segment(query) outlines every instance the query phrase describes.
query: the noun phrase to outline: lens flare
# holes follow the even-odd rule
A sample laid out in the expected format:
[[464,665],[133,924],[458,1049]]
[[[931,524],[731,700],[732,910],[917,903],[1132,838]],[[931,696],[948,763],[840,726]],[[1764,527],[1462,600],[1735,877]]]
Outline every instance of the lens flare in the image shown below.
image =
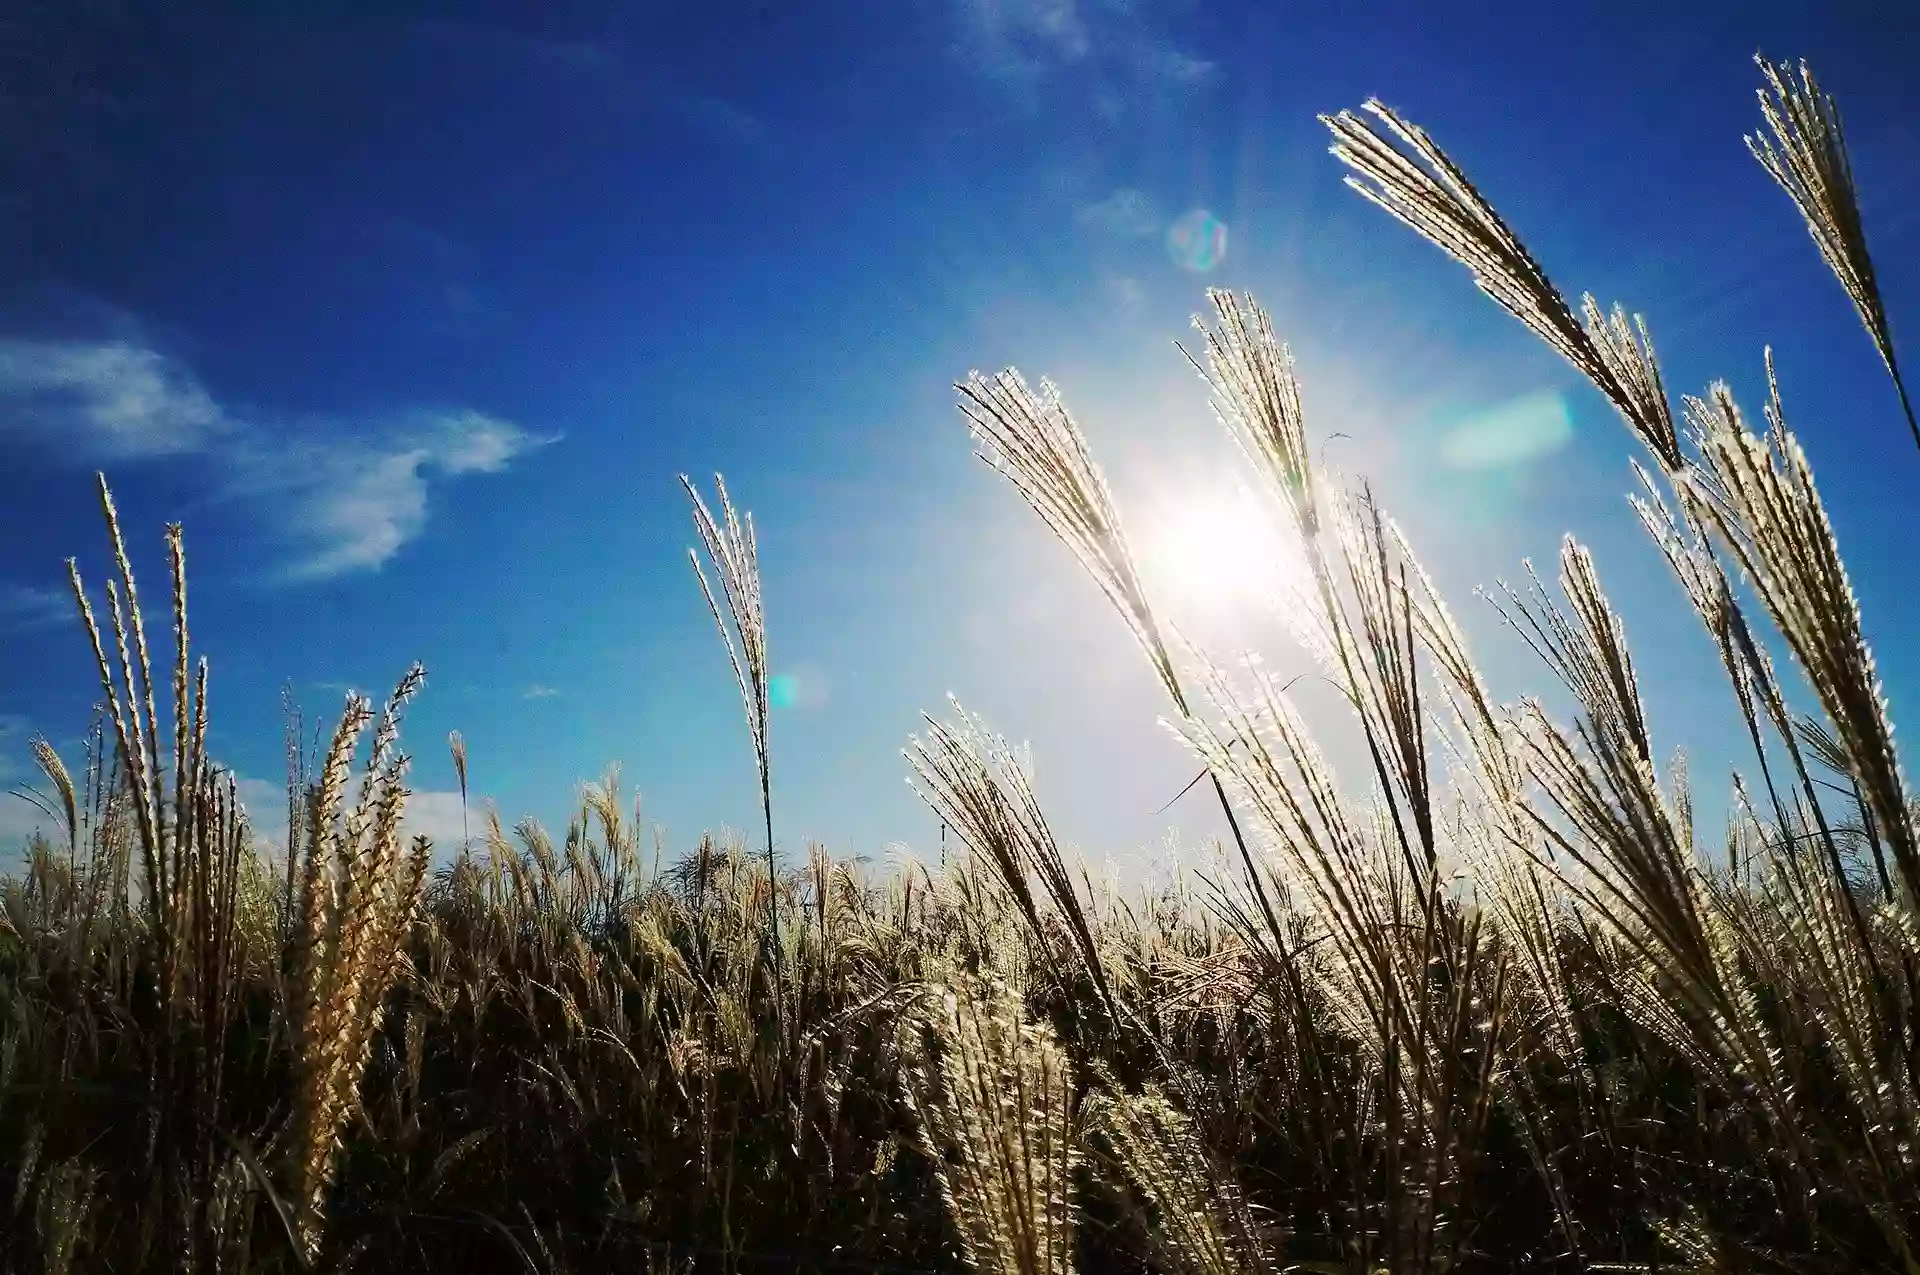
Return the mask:
[[1440,457],[1450,468],[1482,471],[1511,469],[1558,451],[1572,441],[1574,430],[1572,417],[1562,396],[1555,391],[1540,391],[1510,401],[1481,414],[1453,425],[1440,441]]
[[1167,249],[1175,263],[1192,272],[1203,273],[1217,268],[1226,256],[1228,227],[1205,208],[1196,208],[1182,215],[1167,231]]
[[823,707],[827,699],[827,688],[825,678],[818,670],[803,667],[772,676],[767,687],[769,707],[780,710],[811,709]]

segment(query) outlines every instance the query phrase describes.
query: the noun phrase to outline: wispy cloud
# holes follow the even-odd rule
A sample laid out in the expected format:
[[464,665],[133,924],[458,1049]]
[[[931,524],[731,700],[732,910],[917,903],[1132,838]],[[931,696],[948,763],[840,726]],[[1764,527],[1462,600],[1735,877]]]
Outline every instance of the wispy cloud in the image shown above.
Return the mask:
[[1137,279],[1127,275],[1109,274],[1103,278],[1104,288],[1114,308],[1124,314],[1131,316],[1141,313],[1145,307],[1145,291]]
[[430,485],[439,480],[502,472],[512,460],[542,443],[514,424],[470,410],[415,413],[379,432],[361,438],[343,430],[323,437],[260,437],[233,451],[232,495],[249,505],[272,514],[290,553],[279,572],[288,579],[320,579],[381,567],[422,531],[428,519]]
[[996,73],[1022,76],[1042,73],[1050,64],[1085,60],[1091,49],[1091,37],[1077,0],[959,0],[962,17],[985,69]]
[[1207,83],[1218,75],[1214,64],[1183,49],[1157,29],[1153,7],[1142,0],[953,0],[961,33],[959,50],[979,71],[1016,89],[1032,92],[1052,77],[1077,74],[1091,77],[1103,97],[1121,90],[1187,90]]
[[1129,187],[1118,187],[1103,198],[1076,208],[1076,220],[1080,223],[1113,235],[1128,237],[1141,237],[1155,234],[1162,228],[1165,219],[1153,201],[1142,191]]
[[690,87],[650,60],[638,46],[629,50],[630,41],[609,34],[596,38],[560,38],[528,36],[486,23],[444,19],[422,19],[410,27],[415,38],[425,46],[506,69],[563,76],[571,86],[586,83],[613,95],[614,101],[675,118],[693,130],[730,143],[755,145],[766,142],[773,132],[768,123],[735,102]]
[[14,583],[0,584],[0,623],[13,628],[38,628],[78,619],[76,604],[70,590]]
[[551,698],[557,696],[560,692],[554,687],[537,683],[528,686],[522,693],[522,699],[534,700]]
[[[30,436],[77,465],[170,456],[200,456],[217,462],[219,494],[249,510],[286,551],[276,573],[288,579],[314,579],[379,568],[422,531],[427,519],[430,485],[439,480],[497,472],[542,441],[510,422],[468,409],[407,412],[381,422],[327,419],[275,426],[224,409],[183,364],[146,345],[122,338],[109,341],[0,339],[0,429]],[[56,614],[52,590],[0,585],[0,616],[23,622]]]
[[1149,42],[1135,46],[1133,51],[1139,71],[1165,86],[1196,87],[1212,82],[1219,74],[1217,64],[1169,45]]
[[0,399],[10,400],[12,410],[0,417],[0,432],[28,431],[55,436],[64,444],[103,458],[145,457],[201,450],[229,427],[220,409],[193,377],[157,351],[125,341],[84,342],[0,339]]
[[0,872],[9,870],[35,831],[51,834],[56,830],[51,819],[32,802],[16,794],[23,788],[31,785],[32,766],[28,751],[31,729],[28,719],[15,713],[0,713]]

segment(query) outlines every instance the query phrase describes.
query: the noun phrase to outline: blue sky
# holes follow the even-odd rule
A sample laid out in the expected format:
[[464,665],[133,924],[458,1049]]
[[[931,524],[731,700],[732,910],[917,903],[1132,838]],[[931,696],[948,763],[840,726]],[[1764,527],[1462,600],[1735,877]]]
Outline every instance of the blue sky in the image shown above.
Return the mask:
[[[96,689],[60,587],[69,553],[96,582],[107,564],[89,482],[106,469],[156,598],[163,521],[187,523],[196,640],[213,661],[215,748],[268,807],[281,764],[279,688],[290,682],[311,720],[335,711],[346,686],[380,692],[416,657],[430,673],[407,727],[423,827],[457,828],[445,732],[467,735],[475,784],[506,816],[564,821],[575,785],[615,759],[672,853],[708,826],[752,826],[756,789],[741,715],[683,551],[692,537],[675,474],[721,472],[760,526],[774,665],[801,689],[772,725],[780,845],[879,855],[895,840],[928,848],[937,827],[902,781],[901,742],[951,692],[1033,750],[1041,792],[1066,838],[1095,855],[1137,861],[1178,825],[1189,843],[1214,831],[1202,801],[1157,814],[1191,772],[1160,728],[1155,686],[1115,620],[1017,500],[971,459],[949,385],[973,366],[1052,375],[1084,420],[1142,539],[1216,497],[1228,467],[1196,382],[1172,346],[1209,283],[1254,290],[1300,353],[1311,425],[1343,467],[1371,475],[1454,600],[1507,694],[1543,683],[1469,593],[1580,533],[1627,613],[1662,746],[1689,745],[1704,790],[1743,756],[1712,655],[1626,508],[1628,439],[1595,397],[1433,251],[1344,191],[1315,115],[1379,95],[1425,125],[1491,195],[1563,286],[1645,311],[1676,390],[1725,376],[1755,405],[1762,343],[1775,345],[1791,413],[1819,469],[1900,722],[1920,707],[1907,549],[1919,465],[1869,345],[1787,204],[1739,142],[1757,122],[1751,53],[1808,58],[1842,101],[1894,331],[1920,367],[1920,85],[1910,72],[1920,16],[1895,4],[1602,6],[1478,5],[1443,29],[1419,6],[1204,5],[1173,0],[903,0],[796,5],[720,1],[697,5],[48,5],[24,24],[24,85],[0,103],[0,438],[12,496],[0,509],[0,778],[24,779],[29,734],[77,740]],[[1195,632],[1226,650],[1267,632],[1259,621],[1163,578]],[[1225,259],[1200,272],[1168,251],[1168,230],[1199,209],[1227,227]],[[1555,443],[1528,457],[1488,447],[1516,426]],[[32,811],[7,801],[0,830],[16,837]]]

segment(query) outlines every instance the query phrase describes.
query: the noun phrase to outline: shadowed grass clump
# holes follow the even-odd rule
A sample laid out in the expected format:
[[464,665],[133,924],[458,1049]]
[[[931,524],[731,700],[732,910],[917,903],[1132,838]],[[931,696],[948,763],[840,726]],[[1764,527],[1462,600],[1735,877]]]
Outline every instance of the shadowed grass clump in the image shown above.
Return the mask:
[[[1322,722],[1256,661],[1228,669],[1181,640],[1144,585],[1087,433],[1051,387],[1008,370],[958,387],[975,439],[1121,614],[1166,696],[1166,725],[1212,780],[1236,843],[1149,885],[1099,880],[1063,848],[1024,755],[957,708],[906,746],[914,785],[965,850],[935,871],[909,856],[879,872],[812,848],[783,872],[773,838],[767,634],[754,529],[721,485],[717,515],[692,486],[699,580],[743,697],[760,787],[765,854],[713,837],[663,866],[609,772],[560,834],[465,803],[489,761],[449,736],[464,812],[457,852],[407,835],[399,715],[423,679],[411,669],[382,710],[352,695],[312,777],[290,708],[288,844],[264,846],[207,750],[208,667],[189,658],[183,538],[167,529],[174,625],[169,698],[159,683],[112,497],[99,488],[115,563],[101,612],[72,572],[102,698],[81,765],[35,741],[48,825],[0,897],[0,1270],[357,1270],[1166,1272],[1740,1271],[1920,1273],[1920,835],[1866,628],[1805,443],[1790,429],[1770,355],[1761,430],[1722,384],[1673,400],[1645,320],[1585,298],[1576,311],[1490,202],[1425,131],[1374,102],[1325,120],[1355,188],[1467,266],[1479,286],[1588,378],[1627,425],[1638,517],[1719,657],[1752,757],[1734,757],[1734,809],[1703,819],[1592,550],[1568,536],[1556,570],[1488,595],[1545,671],[1545,694],[1501,702],[1410,542],[1368,486],[1318,464],[1306,386],[1272,319],[1253,299],[1215,291],[1192,362],[1286,546],[1268,584],[1336,703]],[[1768,66],[1762,161],[1795,199],[1899,384],[1834,108],[1812,81]],[[1322,729],[1357,738],[1359,766],[1341,775]]]

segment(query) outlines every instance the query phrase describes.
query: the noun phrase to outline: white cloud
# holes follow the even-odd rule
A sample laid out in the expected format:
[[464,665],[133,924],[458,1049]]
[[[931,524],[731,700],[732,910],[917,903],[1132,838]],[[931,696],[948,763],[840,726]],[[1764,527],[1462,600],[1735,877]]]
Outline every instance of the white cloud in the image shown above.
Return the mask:
[[961,0],[962,19],[986,70],[999,74],[1022,75],[1037,73],[1052,61],[1079,61],[1090,52],[1091,37],[1076,0]]
[[[194,454],[213,459],[221,474],[216,488],[255,513],[288,552],[278,574],[287,579],[313,579],[378,568],[421,532],[427,520],[430,486],[438,479],[494,474],[541,441],[513,423],[467,409],[412,413],[387,424],[326,418],[297,425],[271,425],[224,410],[186,368],[136,341],[0,340],[0,429],[30,433],[79,462]],[[0,618],[32,623],[57,613],[52,591],[0,584]]]
[[382,438],[261,438],[235,450],[232,493],[273,516],[292,553],[282,572],[290,579],[317,579],[379,568],[421,532],[427,522],[429,487],[434,478],[500,473],[513,458],[541,443],[513,424],[469,410],[414,418]]
[[1150,44],[1135,48],[1135,55],[1140,61],[1140,70],[1150,78],[1164,84],[1178,86],[1198,86],[1212,81],[1218,74],[1218,65],[1209,60],[1198,58],[1172,46],[1161,44]]
[[424,790],[414,792],[408,799],[403,825],[407,837],[427,835],[441,854],[450,854],[459,848],[465,827],[467,835],[477,835],[486,823],[483,804],[470,797],[465,807],[464,822],[461,794],[456,790]]
[[157,351],[126,341],[85,342],[0,339],[0,399],[13,405],[0,429],[28,429],[91,457],[124,458],[175,454],[199,450],[229,427],[222,411],[190,373]]
[[510,461],[526,449],[530,441],[524,431],[512,424],[471,410],[464,410],[437,417],[432,424],[440,444],[438,463],[450,474],[491,474],[501,472]]
[[0,623],[13,628],[39,628],[79,619],[75,601],[69,589],[6,583],[0,583]]
[[551,698],[556,696],[560,693],[556,688],[546,685],[536,683],[528,686],[522,693],[522,698],[528,700]]
[[1140,190],[1129,187],[1119,187],[1100,200],[1081,205],[1076,211],[1076,220],[1080,223],[1118,236],[1141,237],[1157,234],[1165,220],[1151,198]]

